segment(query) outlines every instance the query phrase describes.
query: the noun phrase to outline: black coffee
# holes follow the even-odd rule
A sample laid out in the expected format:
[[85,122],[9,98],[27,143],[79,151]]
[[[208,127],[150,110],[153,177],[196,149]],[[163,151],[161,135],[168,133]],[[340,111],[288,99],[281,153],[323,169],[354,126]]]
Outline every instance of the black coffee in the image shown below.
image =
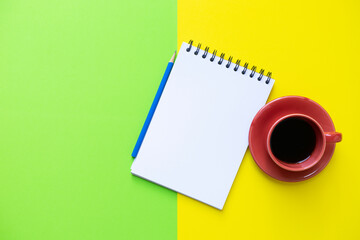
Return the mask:
[[299,163],[305,160],[310,156],[313,151],[315,147],[316,141],[316,136],[314,131],[310,124],[304,120],[296,117],[291,117],[293,118],[288,118],[280,122],[275,128],[271,136],[270,140],[270,144],[271,150],[275,157],[282,161],[289,163]]

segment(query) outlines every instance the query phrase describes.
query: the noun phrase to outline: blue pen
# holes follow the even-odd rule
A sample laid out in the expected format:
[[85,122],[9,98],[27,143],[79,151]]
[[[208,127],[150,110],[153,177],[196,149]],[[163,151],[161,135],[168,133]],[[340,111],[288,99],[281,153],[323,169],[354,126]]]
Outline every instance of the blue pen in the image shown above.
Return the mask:
[[173,66],[176,53],[177,52],[175,52],[168,64],[163,77],[152,104],[148,114],[137,141],[132,153],[132,157],[136,157],[140,148],[146,133],[151,121],[163,91],[170,73]]

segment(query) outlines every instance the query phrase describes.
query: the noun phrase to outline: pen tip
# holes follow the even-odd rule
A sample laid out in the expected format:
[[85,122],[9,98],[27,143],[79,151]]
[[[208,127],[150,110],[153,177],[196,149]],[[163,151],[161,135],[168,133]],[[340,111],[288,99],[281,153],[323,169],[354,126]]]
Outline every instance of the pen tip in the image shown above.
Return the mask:
[[176,50],[175,52],[171,58],[169,62],[175,63],[174,62],[176,54]]

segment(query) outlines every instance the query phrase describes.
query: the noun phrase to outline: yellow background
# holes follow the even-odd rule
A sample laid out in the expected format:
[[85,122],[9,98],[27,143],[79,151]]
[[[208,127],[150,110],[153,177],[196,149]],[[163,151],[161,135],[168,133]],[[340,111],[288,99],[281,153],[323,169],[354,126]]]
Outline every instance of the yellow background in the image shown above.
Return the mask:
[[191,39],[211,47],[210,51],[215,48],[220,52],[224,52],[249,63],[273,72],[273,77],[276,81],[269,100],[286,95],[299,95],[308,97],[320,103],[331,115],[337,130],[343,133],[343,141],[337,145],[334,156],[328,166],[317,176],[307,181],[298,183],[286,183],[275,180],[265,174],[257,167],[248,150],[240,168],[223,211],[217,210],[199,202],[178,194],[178,239],[356,239],[360,239],[360,186],[360,153],[358,145],[359,141],[359,100],[360,80],[358,76],[360,49],[360,1],[230,1],[200,1],[178,0],[178,46],[184,41]]

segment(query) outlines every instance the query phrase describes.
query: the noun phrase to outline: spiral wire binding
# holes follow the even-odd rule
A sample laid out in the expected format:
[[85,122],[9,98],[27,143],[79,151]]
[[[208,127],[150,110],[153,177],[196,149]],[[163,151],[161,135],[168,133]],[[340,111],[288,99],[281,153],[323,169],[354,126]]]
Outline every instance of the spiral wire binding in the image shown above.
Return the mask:
[[210,59],[211,62],[213,62],[216,56],[217,50],[214,50],[211,58]]
[[253,72],[250,73],[250,77],[253,78],[254,74],[255,76],[256,68],[258,67],[254,66],[253,66],[251,70]]
[[264,69],[261,69],[259,73],[261,75],[258,77],[258,81],[261,81],[262,78],[264,73]]
[[[264,76],[265,69],[261,69],[259,72],[259,76],[256,80],[261,81]],[[269,84],[270,81],[272,76],[272,72],[268,72],[266,75],[266,79],[265,84]],[[256,72],[257,67],[252,65],[251,69],[250,78],[253,78]],[[237,59],[235,66],[233,70],[237,72],[240,67],[240,64],[241,60]],[[248,69],[249,63],[247,62],[246,61],[241,72],[243,74],[245,74]],[[209,52],[209,48],[207,45],[202,56],[203,59],[207,59],[206,58]],[[223,62],[225,57],[225,53],[221,53],[218,63],[221,66]],[[226,68],[230,68],[233,58],[231,55],[228,59],[227,63],[225,66]],[[190,40],[188,44],[190,45],[186,48],[186,52],[190,52],[192,48],[193,44],[193,40]],[[198,55],[201,47],[201,43],[200,42],[197,46],[196,50],[194,51],[194,55]],[[212,62],[214,61],[216,56],[217,50],[215,49],[212,54],[210,61]]]
[[231,62],[233,58],[231,55],[228,60],[228,62],[226,66],[226,68],[229,68],[231,64]]
[[204,51],[204,55],[203,53],[202,58],[204,58],[205,59],[208,53],[209,47],[206,47]]
[[248,68],[249,63],[247,61],[244,65],[243,69],[242,74],[245,74]]
[[220,58],[218,62],[219,65],[221,65],[224,59],[225,53],[221,53]]
[[188,52],[190,52],[191,48],[192,48],[193,40],[190,40],[189,43],[189,47],[185,50]]
[[197,55],[198,55],[199,51],[201,47],[201,43],[199,43],[196,50],[195,50],[194,54]]
[[236,64],[234,68],[234,71],[237,71],[240,66],[241,59],[240,61],[239,58],[236,62]]

